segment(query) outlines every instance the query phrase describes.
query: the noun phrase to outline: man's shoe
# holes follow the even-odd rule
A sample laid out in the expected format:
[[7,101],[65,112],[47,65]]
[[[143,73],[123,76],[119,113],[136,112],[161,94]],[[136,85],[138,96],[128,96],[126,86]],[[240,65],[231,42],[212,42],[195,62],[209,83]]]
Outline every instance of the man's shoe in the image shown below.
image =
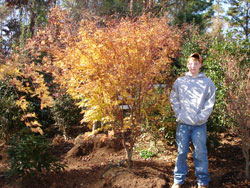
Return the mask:
[[179,184],[174,183],[171,188],[181,188],[181,185]]
[[208,185],[198,185],[198,188],[208,188]]

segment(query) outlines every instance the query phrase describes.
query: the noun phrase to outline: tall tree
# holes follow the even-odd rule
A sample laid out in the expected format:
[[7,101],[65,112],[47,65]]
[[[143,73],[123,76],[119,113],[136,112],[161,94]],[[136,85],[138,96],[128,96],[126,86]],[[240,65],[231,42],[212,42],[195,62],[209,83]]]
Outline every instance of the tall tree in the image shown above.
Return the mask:
[[213,0],[158,0],[60,0],[60,5],[65,7],[71,11],[74,17],[81,17],[83,10],[87,9],[95,14],[103,16],[108,15],[114,15],[119,18],[129,16],[131,17],[141,15],[141,14],[150,12],[156,16],[161,16],[167,14],[172,20],[173,24],[193,23],[201,26],[202,30],[206,25],[213,12],[211,8]]
[[0,1],[0,20],[2,21],[6,20],[6,19],[10,14],[12,11],[12,9],[11,8],[7,6],[7,4],[2,1]]
[[227,3],[231,5],[228,10],[227,12],[228,18],[228,20],[232,27],[233,27],[240,33],[245,36],[246,39],[250,38],[249,37],[250,11],[250,0],[227,0]]
[[14,0],[16,1],[10,0],[4,0],[8,7],[9,7],[16,10],[15,13],[15,17],[12,18],[16,21],[16,27],[18,27],[20,31],[20,35],[16,37],[18,38],[19,36],[19,44],[23,44],[26,39],[26,38],[31,37],[33,36],[38,27],[45,25],[47,18],[47,14],[50,8],[51,7],[55,5],[56,1],[57,0]]
[[78,22],[82,20],[84,16],[87,16],[86,13],[86,10],[88,10],[87,12],[91,12],[96,13],[97,11],[98,6],[101,1],[91,0],[60,0],[59,3],[60,6],[65,9],[68,10],[70,14],[74,21],[78,21]]
[[204,30],[209,23],[210,21],[211,16],[213,15],[213,11],[212,7],[213,3],[213,0],[205,0],[207,1],[201,0],[175,0],[171,1],[166,1],[165,6],[165,7],[168,12],[173,18],[173,23],[179,25],[183,24],[184,23],[189,23],[194,24],[200,26],[200,30]]
[[223,14],[224,14],[224,10],[222,6],[222,2],[220,0],[216,0],[215,5],[214,3],[213,8],[215,13],[213,17],[211,19],[212,23],[209,29],[210,29],[210,35],[214,37],[222,38],[223,37],[222,35],[222,31],[225,25],[225,20]]
[[[4,1],[0,1],[0,43],[1,53],[6,55],[10,46],[11,46],[12,42],[12,40],[7,40],[7,38],[12,39],[13,36],[15,36],[17,30],[15,28],[14,31],[15,32],[11,32],[13,28],[12,29],[9,27],[13,27],[14,20],[12,18],[13,8],[8,7],[6,3]],[[12,36],[9,36],[10,35]]]

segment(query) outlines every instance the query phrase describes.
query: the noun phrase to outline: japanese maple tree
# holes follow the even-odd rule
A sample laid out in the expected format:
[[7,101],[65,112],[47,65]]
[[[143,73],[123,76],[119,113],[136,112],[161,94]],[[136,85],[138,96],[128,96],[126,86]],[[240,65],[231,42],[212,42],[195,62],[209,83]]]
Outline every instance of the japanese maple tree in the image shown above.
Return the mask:
[[145,124],[150,108],[146,105],[155,92],[154,84],[163,83],[169,71],[172,60],[177,54],[180,47],[181,39],[179,30],[167,24],[167,19],[163,18],[151,18],[148,16],[143,16],[132,20],[128,18],[124,19],[119,22],[113,21],[109,21],[105,22],[101,25],[94,21],[83,21],[80,28],[77,40],[68,42],[64,50],[56,53],[53,65],[60,69],[60,74],[54,74],[61,83],[73,97],[81,100],[78,105],[85,108],[83,121],[92,122],[101,121],[109,128],[111,127],[114,131],[115,135],[122,133],[123,144],[126,150],[129,166],[131,166],[133,147],[137,137],[141,132],[141,127]]

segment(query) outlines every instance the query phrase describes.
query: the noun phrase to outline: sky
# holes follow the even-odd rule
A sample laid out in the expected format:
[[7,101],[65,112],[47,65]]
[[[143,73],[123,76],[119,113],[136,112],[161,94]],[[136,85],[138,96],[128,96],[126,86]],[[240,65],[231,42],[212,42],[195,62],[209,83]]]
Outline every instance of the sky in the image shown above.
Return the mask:
[[231,4],[226,3],[222,3],[224,11],[226,12],[228,9],[230,5]]

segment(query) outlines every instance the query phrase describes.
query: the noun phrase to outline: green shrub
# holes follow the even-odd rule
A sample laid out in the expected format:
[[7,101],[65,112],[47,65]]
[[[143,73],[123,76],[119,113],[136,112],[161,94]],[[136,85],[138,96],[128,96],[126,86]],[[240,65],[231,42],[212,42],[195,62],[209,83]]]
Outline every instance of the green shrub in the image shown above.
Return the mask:
[[10,169],[9,171],[10,175],[36,175],[40,173],[54,171],[52,172],[57,172],[64,169],[63,165],[59,163],[55,157],[51,154],[52,147],[49,141],[45,136],[36,134],[31,132],[27,127],[21,131],[21,133],[16,136],[11,141],[9,147],[7,151],[10,165]]
[[[144,126],[142,126],[142,131],[145,133],[149,133],[151,137],[152,135],[152,140],[155,144],[160,140],[165,143],[169,145],[173,145],[175,138],[176,120],[171,105],[169,98],[170,94],[171,85],[170,85],[171,81],[167,79],[166,84],[167,82],[170,86],[166,85],[164,87],[158,86],[155,91],[155,95],[148,99],[144,106],[146,110],[145,111],[151,112],[146,114],[146,122]],[[147,108],[150,108],[150,110],[147,110]]]
[[164,137],[166,140],[167,145],[170,145],[171,146],[175,144],[175,140],[176,130],[177,126],[173,127],[174,126],[170,127],[171,126],[167,127],[164,127],[159,130],[161,132],[165,132],[165,136]]
[[155,153],[151,151],[147,150],[143,150],[139,152],[140,157],[146,159],[153,158],[151,157],[155,156]]
[[69,95],[66,94],[61,97],[60,97],[55,100],[55,104],[53,108],[51,110],[53,118],[55,122],[55,124],[59,129],[62,134],[67,137],[68,137],[69,133],[69,129],[73,127],[71,126],[79,125],[82,118],[81,109],[77,106],[75,104],[76,101]]
[[14,135],[23,128],[26,126],[22,120],[21,122],[21,118],[24,113],[23,112],[20,107],[19,108],[16,104],[16,100],[17,96],[16,94],[11,87],[8,87],[8,83],[6,82],[0,81],[0,115],[1,113],[0,120],[0,139],[2,139],[6,141],[10,140],[13,136]]
[[227,89],[225,85],[225,73],[222,67],[223,67],[223,63],[225,62],[225,54],[224,54],[227,50],[226,46],[229,44],[224,40],[215,38],[210,41],[210,47],[208,56],[205,61],[206,74],[214,83],[216,87],[216,100],[214,108],[209,120],[207,124],[208,124],[208,131],[211,132],[220,132],[224,130],[225,128],[229,126],[231,120],[227,114],[227,112],[226,93]]

